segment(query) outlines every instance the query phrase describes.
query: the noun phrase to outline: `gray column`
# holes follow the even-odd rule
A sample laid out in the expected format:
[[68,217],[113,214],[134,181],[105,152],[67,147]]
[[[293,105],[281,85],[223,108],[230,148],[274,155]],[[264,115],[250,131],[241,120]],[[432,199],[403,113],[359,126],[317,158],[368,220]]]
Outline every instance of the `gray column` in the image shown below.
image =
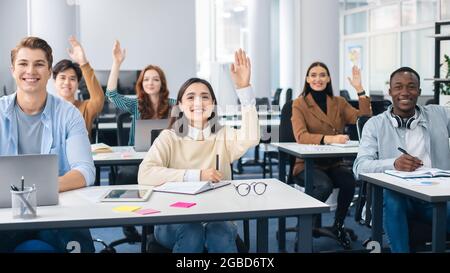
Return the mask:
[[4,95],[4,88],[9,95],[14,92],[16,88],[14,79],[11,75],[10,68],[11,67],[10,52],[22,38],[27,36],[27,0],[0,0],[0,31],[1,35],[0,46],[0,97]]
[[248,9],[249,13],[249,53],[252,63],[252,79],[251,81],[257,97],[271,97],[271,47],[270,49],[271,42],[270,27],[271,5],[271,0],[250,0]]
[[330,70],[334,91],[335,95],[339,93],[339,5],[339,1],[321,0],[301,0],[300,3],[300,60],[302,83],[304,79],[307,69],[312,62],[317,61],[321,61],[325,63]]
[[295,5],[295,0],[283,0],[279,2],[280,23],[279,28],[279,33],[280,41],[279,39],[280,55],[280,68],[279,72],[280,78],[280,88],[293,88],[295,83],[295,38],[295,21],[294,17],[295,11],[294,9]]
[[[53,52],[53,65],[63,59],[68,59],[70,58],[67,53],[67,48],[69,48],[68,38],[71,35],[77,36],[77,29],[76,8],[79,1],[71,0],[64,1],[60,0],[29,0],[29,35],[39,37],[47,41],[52,48]],[[51,93],[55,93],[53,81],[51,78],[47,85],[47,90]]]

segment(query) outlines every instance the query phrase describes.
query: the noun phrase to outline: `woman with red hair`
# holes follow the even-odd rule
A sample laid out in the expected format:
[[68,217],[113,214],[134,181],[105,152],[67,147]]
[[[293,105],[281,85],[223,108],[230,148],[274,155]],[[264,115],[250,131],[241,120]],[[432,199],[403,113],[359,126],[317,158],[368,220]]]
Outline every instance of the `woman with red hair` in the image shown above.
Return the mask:
[[[137,98],[129,98],[118,93],[117,86],[120,67],[126,56],[126,51],[121,49],[119,41],[115,41],[112,52],[113,62],[107,85],[106,95],[110,101],[116,105],[116,107],[123,111],[129,112],[133,116],[128,143],[129,147],[134,145],[135,127],[135,123],[137,119],[165,119],[169,117],[170,113],[169,91],[167,87],[167,83],[165,75],[162,69],[155,65],[149,65],[142,70],[136,83],[135,87]],[[176,102],[173,100],[173,104]]]

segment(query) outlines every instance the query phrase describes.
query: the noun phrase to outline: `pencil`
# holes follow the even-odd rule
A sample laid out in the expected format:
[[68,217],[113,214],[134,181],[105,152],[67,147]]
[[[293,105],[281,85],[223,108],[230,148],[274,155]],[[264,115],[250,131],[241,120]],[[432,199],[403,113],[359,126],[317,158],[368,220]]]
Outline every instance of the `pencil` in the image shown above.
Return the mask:
[[219,168],[219,154],[216,154],[216,169],[218,172]]

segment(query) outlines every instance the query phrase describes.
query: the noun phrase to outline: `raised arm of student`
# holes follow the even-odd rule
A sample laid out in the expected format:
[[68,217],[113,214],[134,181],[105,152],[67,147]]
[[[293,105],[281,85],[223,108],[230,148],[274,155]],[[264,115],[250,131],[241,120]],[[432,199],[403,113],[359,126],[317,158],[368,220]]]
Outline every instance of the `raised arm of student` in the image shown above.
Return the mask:
[[240,129],[236,129],[229,127],[225,127],[225,141],[227,150],[231,161],[238,159],[250,148],[257,145],[260,140],[260,130],[256,106],[255,94],[250,84],[251,72],[251,63],[245,52],[241,49],[235,52],[235,60],[231,67],[231,77],[235,85],[237,95],[241,103],[242,121]]
[[83,77],[85,80],[90,97],[87,103],[87,107],[89,112],[94,116],[95,116],[102,111],[104,103],[104,93],[100,84],[95,75],[94,71],[90,65],[82,46],[76,39],[76,38],[72,36],[68,39],[71,46],[71,48],[67,51],[72,60],[76,62],[80,65],[82,71]]
[[128,98],[118,93],[117,89],[120,67],[126,56],[126,50],[121,48],[120,42],[116,40],[113,47],[112,53],[113,61],[110,73],[107,84],[106,95],[110,101],[116,105],[116,107],[123,111],[125,111],[133,114],[134,110],[137,106],[137,99],[132,98]]
[[341,100],[345,104],[343,108],[342,106],[343,111],[342,113],[345,120],[347,124],[355,124],[358,117],[361,116],[371,116],[372,114],[370,98],[365,94],[364,89],[362,83],[361,70],[357,66],[353,66],[352,71],[352,78],[348,77],[349,82],[356,91],[358,95],[359,105],[359,110],[351,106],[346,100]]

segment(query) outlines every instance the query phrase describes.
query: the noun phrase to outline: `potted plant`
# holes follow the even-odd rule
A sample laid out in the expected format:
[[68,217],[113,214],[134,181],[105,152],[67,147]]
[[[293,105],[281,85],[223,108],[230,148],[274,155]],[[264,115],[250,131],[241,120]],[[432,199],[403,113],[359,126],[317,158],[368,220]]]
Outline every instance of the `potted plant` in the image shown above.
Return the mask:
[[[445,82],[447,83],[441,83],[440,85],[440,89],[439,104],[443,106],[450,107],[450,82]],[[445,79],[446,79],[450,80],[450,58],[446,53],[444,56],[444,63],[441,64],[441,68],[445,63],[446,73]]]

